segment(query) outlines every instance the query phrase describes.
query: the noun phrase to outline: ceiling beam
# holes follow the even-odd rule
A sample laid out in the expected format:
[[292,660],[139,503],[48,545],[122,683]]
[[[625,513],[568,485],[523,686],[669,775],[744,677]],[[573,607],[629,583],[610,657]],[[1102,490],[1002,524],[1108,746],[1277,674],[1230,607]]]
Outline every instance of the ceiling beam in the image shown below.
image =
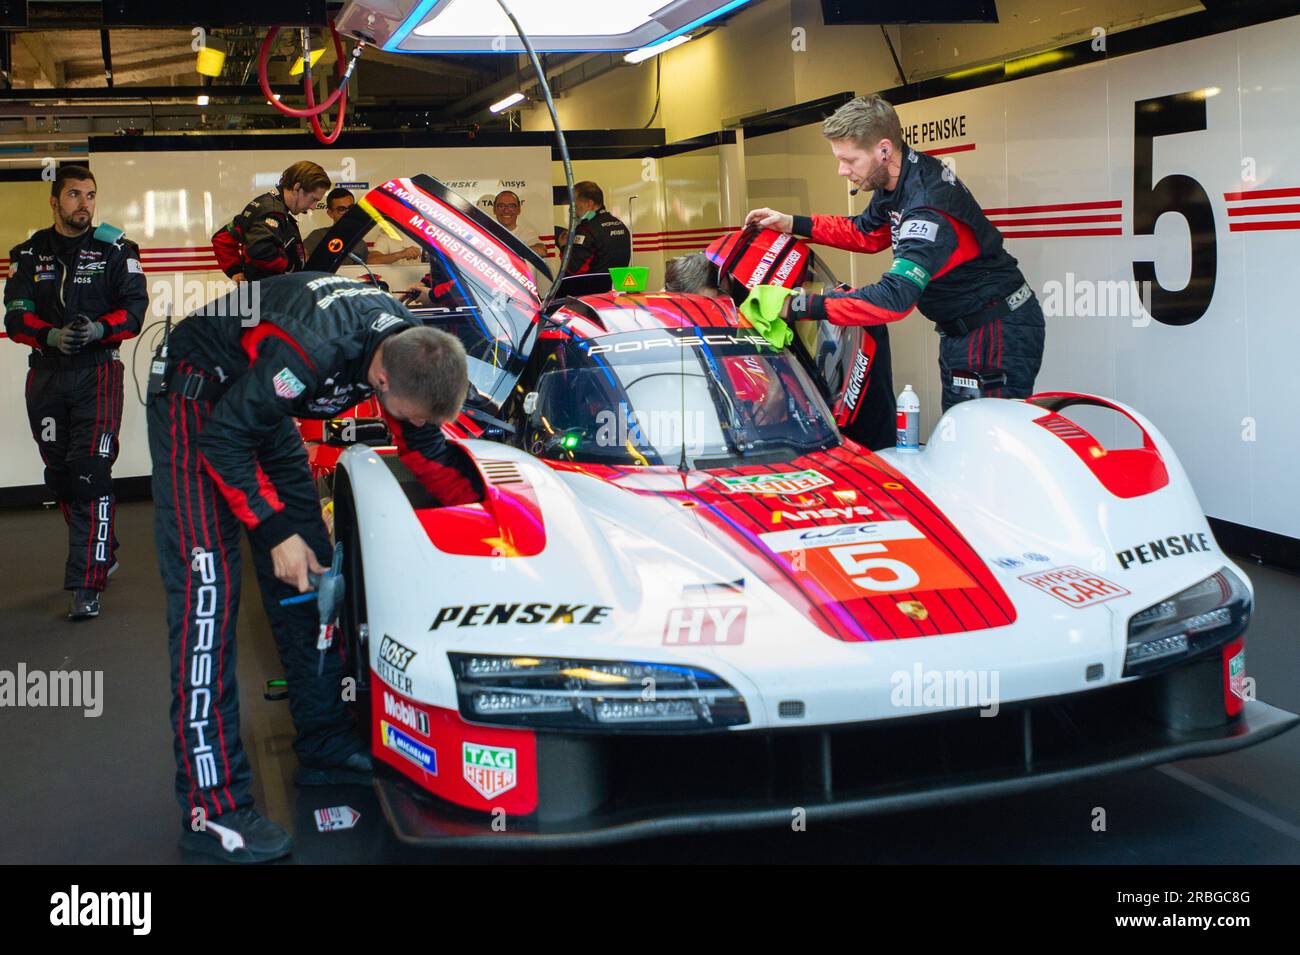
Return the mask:
[[40,75],[49,84],[54,87],[64,86],[64,75],[63,64],[54,54],[49,42],[42,34],[30,32],[20,32],[16,34],[19,43],[36,64]]

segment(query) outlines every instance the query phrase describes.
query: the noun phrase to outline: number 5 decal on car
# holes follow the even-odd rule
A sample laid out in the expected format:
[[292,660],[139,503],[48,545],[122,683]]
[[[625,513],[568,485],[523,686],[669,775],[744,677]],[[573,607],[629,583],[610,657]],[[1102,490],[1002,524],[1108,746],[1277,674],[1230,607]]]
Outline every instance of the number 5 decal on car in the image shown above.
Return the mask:
[[928,539],[918,537],[913,539],[897,539],[812,548],[798,552],[802,556],[794,568],[811,575],[831,600],[840,601],[907,592],[918,592],[972,587],[976,584],[945,552]]
[[[916,570],[902,561],[888,557],[875,557],[863,559],[861,555],[882,553],[887,550],[886,545],[879,543],[864,543],[831,548],[830,552],[855,585],[866,590],[879,592],[907,591],[916,589],[921,579]],[[873,576],[872,571],[884,571],[884,576]]]

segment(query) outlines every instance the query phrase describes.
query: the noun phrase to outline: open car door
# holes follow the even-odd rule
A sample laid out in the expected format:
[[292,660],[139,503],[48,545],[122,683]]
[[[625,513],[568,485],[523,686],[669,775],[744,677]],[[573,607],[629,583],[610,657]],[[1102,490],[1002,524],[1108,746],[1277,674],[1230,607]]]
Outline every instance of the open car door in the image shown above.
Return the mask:
[[427,322],[458,337],[467,351],[471,389],[469,405],[495,416],[525,366],[532,337],[524,334],[537,317],[541,302],[536,275],[552,276],[546,261],[475,206],[431,176],[392,179],[375,188],[333,225],[307,264],[308,269],[333,272],[347,261],[346,250],[376,227],[397,230],[415,242],[423,251],[430,267],[425,277],[432,306],[412,309]]

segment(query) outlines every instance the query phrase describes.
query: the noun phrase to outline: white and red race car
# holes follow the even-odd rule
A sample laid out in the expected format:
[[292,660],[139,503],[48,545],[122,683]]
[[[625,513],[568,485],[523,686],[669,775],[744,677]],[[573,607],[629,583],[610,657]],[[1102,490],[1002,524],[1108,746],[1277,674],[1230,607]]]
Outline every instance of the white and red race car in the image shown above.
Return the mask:
[[[613,292],[559,300],[542,314],[528,251],[433,179],[415,176],[372,189],[366,204],[428,249],[438,298],[426,319],[460,336],[470,357],[471,401],[450,432],[479,467],[487,495],[475,506],[433,508],[416,480],[383,447],[315,445],[317,467],[333,474],[337,534],[344,543],[350,594],[343,625],[367,706],[383,811],[402,840],[436,845],[568,845],[926,806],[1239,749],[1293,727],[1300,718],[1254,699],[1244,662],[1253,591],[1244,573],[1220,551],[1175,452],[1150,422],[1126,405],[1089,395],[1047,393],[1026,400],[977,399],[952,408],[920,453],[870,452],[841,437],[827,403],[837,386],[823,370],[852,366],[852,357],[818,362],[802,343],[775,352],[725,297]],[[1112,416],[1137,437],[1126,447],[1107,447],[1079,422]]]

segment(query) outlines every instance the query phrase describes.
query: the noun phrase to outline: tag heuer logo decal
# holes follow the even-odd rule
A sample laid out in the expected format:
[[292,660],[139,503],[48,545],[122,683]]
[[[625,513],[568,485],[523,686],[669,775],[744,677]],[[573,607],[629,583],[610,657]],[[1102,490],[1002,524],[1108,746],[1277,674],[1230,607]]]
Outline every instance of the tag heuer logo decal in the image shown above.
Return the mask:
[[517,783],[517,751],[513,748],[499,747],[463,742],[463,775],[467,783],[484,798],[490,800],[514,788]]
[[305,391],[305,386],[293,372],[286,367],[277,373],[273,379],[273,384],[276,394],[285,399],[292,399],[297,397]]
[[1245,667],[1245,652],[1243,648],[1229,660],[1229,688],[1233,695],[1242,700],[1246,700],[1245,685],[1246,672]]
[[732,493],[769,494],[794,494],[832,485],[833,481],[815,470],[809,469],[804,471],[770,474],[761,474],[737,476],[721,476],[717,479]]

